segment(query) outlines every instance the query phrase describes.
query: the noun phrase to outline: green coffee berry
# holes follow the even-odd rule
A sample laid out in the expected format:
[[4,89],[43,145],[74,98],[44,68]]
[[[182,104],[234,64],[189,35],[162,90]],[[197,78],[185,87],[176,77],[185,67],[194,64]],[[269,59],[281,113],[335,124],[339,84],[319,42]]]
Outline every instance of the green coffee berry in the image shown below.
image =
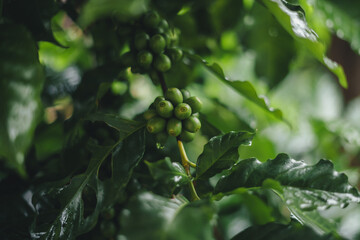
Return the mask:
[[183,55],[183,53],[181,49],[174,47],[167,49],[167,51],[166,52],[170,59],[173,63],[180,61]]
[[185,130],[182,130],[181,134],[179,136],[180,140],[182,140],[184,142],[189,142],[193,140],[195,136],[195,133],[190,132]]
[[148,110],[144,112],[143,116],[145,120],[149,120],[154,117],[157,116],[157,113],[155,109],[148,109]]
[[180,134],[182,130],[182,122],[179,120],[175,118],[171,118],[167,123],[167,131],[170,136],[176,136],[180,135]]
[[155,107],[156,109],[156,106],[160,101],[165,100],[165,97],[163,96],[160,96],[156,97],[154,101]]
[[192,116],[199,118],[200,116],[199,112],[195,113],[193,113]]
[[181,92],[183,96],[183,101],[184,101],[189,98],[191,97],[191,95],[189,91],[185,89],[180,89]]
[[158,28],[161,28],[164,32],[169,29],[169,25],[167,21],[164,19],[162,19],[158,25]]
[[166,47],[170,47],[171,45],[171,38],[168,34],[164,33],[162,35],[165,41],[166,45]]
[[170,118],[173,114],[174,108],[171,102],[166,100],[161,100],[156,106],[156,112],[162,117],[166,118]]
[[154,65],[155,69],[156,69],[161,72],[165,72],[169,70],[171,67],[171,61],[168,56],[167,56],[164,54],[160,54],[155,58]]
[[198,97],[194,96],[189,98],[184,101],[185,103],[189,104],[192,109],[192,112],[195,113],[200,111],[202,107],[202,102]]
[[100,227],[101,233],[102,233],[104,237],[109,238],[113,237],[114,235],[115,237],[116,232],[116,228],[115,224],[111,221],[103,221],[102,223],[101,221]]
[[156,134],[156,141],[162,145],[164,145],[165,144],[167,140],[169,135],[168,136],[167,132],[163,131]]
[[191,116],[192,110],[190,106],[188,104],[184,103],[181,103],[177,105],[174,111],[175,116],[179,119],[182,120],[183,120]]
[[163,33],[167,31],[168,29],[169,31],[169,26],[168,22],[164,19],[162,19],[159,24],[158,27],[158,31],[161,33]]
[[181,92],[178,88],[169,88],[165,93],[165,98],[171,102],[175,106],[183,102],[183,96]]
[[160,117],[154,117],[149,120],[148,119],[147,125],[146,127],[149,133],[158,133],[164,130],[165,129],[166,121],[166,120]]
[[166,46],[166,41],[163,36],[159,34],[154,34],[156,35],[152,36],[149,42],[149,46],[151,50],[155,53],[159,53],[163,52]]
[[150,67],[153,60],[153,56],[152,55],[149,51],[143,50],[139,52],[137,56],[137,62],[139,65],[140,66],[145,68],[149,68]]
[[136,62],[136,58],[133,52],[130,51],[125,53],[120,56],[120,62],[123,66],[127,67],[134,66]]
[[161,20],[161,18],[157,12],[153,11],[150,11],[146,13],[143,19],[143,24],[147,27],[152,28],[156,28],[160,22]]
[[194,133],[198,131],[201,127],[201,123],[199,119],[198,118],[194,116],[190,116],[190,117],[184,120],[183,122],[184,130]]
[[141,33],[139,33],[135,35],[134,44],[135,48],[140,51],[141,50],[145,49],[147,46],[150,39],[149,35],[143,32]]

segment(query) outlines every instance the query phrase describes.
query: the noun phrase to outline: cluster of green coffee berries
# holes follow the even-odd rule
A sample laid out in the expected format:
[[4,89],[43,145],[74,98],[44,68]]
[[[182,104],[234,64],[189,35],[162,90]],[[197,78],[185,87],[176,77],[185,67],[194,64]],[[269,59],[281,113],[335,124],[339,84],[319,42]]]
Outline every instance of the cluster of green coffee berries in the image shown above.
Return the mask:
[[198,113],[202,106],[201,100],[195,96],[190,96],[190,92],[184,89],[179,90],[178,88],[170,88],[166,91],[165,96],[158,96],[150,106],[148,110],[144,113],[144,117],[147,121],[147,131],[156,135],[157,139],[160,143],[164,143],[169,135],[176,137],[185,142],[189,142],[193,140],[196,132],[201,128],[201,123],[198,117]]
[[147,73],[152,74],[156,71],[165,72],[169,70],[173,64],[181,60],[183,53],[181,49],[175,47],[176,42],[178,41],[176,32],[172,29],[170,29],[168,22],[160,17],[158,13],[154,11],[149,11],[141,17],[137,24],[137,29],[134,33],[134,35],[130,44],[130,51],[125,53],[121,57],[121,61],[124,66],[131,67],[131,71],[134,73]]

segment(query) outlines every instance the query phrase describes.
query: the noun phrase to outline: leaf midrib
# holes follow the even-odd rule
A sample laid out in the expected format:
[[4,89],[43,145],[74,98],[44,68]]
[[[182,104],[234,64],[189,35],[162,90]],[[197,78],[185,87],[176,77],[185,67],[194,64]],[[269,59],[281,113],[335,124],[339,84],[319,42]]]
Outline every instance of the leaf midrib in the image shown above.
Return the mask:
[[[87,174],[85,178],[80,185],[80,186],[76,192],[71,198],[68,202],[61,210],[59,213],[60,213],[64,212],[65,208],[66,210],[72,201],[80,194],[81,194],[82,190],[85,186],[91,176],[93,176],[94,172],[94,171],[98,170],[102,163],[113,150],[117,145],[118,145],[125,139],[136,132],[137,131],[144,127],[144,124],[140,125],[131,132],[118,140],[106,153],[102,159],[96,164],[94,166],[89,172],[89,174]],[[51,224],[49,228],[47,229],[46,234],[47,237],[50,232],[51,228],[53,228],[53,224]],[[56,218],[52,223],[56,222],[57,220],[58,222],[61,215],[62,214],[58,214]],[[86,170],[85,173],[87,172]],[[81,192],[80,190],[81,188]]]

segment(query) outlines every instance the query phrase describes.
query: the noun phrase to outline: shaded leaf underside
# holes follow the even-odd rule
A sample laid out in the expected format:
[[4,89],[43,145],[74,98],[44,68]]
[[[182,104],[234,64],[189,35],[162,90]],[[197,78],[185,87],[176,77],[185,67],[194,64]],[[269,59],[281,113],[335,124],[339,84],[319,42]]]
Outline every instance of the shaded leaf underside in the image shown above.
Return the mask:
[[[34,239],[73,239],[78,235],[89,231],[96,223],[100,212],[111,205],[118,199],[118,195],[126,185],[130,178],[134,168],[142,158],[145,148],[145,133],[142,124],[138,124],[138,128],[133,128],[130,124],[126,132],[122,132],[120,140],[115,145],[106,147],[93,144],[91,145],[92,157],[85,173],[74,177],[69,181],[65,181],[54,183],[49,183],[41,190],[36,193],[33,199],[33,204],[39,210],[43,201],[54,202],[59,201],[60,209],[54,209],[44,213],[40,212],[32,228],[32,235]],[[82,197],[89,189],[93,190],[96,195],[96,205],[93,212],[85,218],[84,215],[84,204]],[[112,178],[101,181],[98,177],[98,172],[100,167],[110,154],[112,154]],[[113,123],[117,123],[125,128],[125,123],[129,121],[117,118],[113,119],[109,114],[105,118]],[[46,215],[50,213],[55,214],[53,218]],[[49,217],[54,220],[43,221]]]

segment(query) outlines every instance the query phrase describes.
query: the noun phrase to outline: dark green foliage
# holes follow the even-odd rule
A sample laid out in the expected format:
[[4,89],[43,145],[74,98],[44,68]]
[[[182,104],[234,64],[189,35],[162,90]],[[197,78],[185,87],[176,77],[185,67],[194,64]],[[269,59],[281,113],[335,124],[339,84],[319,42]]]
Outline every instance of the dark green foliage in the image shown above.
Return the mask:
[[116,233],[116,228],[115,224],[111,221],[103,221],[102,223],[101,221],[100,230],[101,232],[104,237],[109,238],[114,237]]
[[231,132],[224,135],[211,138],[208,143],[204,146],[204,150],[197,160],[197,178],[207,178],[211,177],[215,174],[220,172],[236,163],[239,157],[238,150],[239,145],[248,145],[251,141],[254,136],[254,134],[246,132]]
[[273,223],[270,223],[264,226],[256,226],[247,228],[246,230],[238,234],[231,239],[234,240],[250,239],[267,240],[275,240],[284,238],[288,239],[299,240],[308,239],[331,240],[337,239],[331,235],[327,235],[323,236],[320,235],[314,231],[309,227],[303,226],[299,223],[293,222],[289,225],[285,225]]
[[[342,86],[348,85],[342,68],[325,55],[341,52],[332,33],[349,42],[353,50],[359,50],[359,21],[356,11],[359,4],[320,0],[288,1],[276,0],[264,1],[213,0],[209,1],[123,0],[56,1],[36,0],[0,0],[0,239],[88,240],[145,239],[184,240],[255,239],[357,239],[360,235],[358,225],[360,194],[353,184],[359,179],[356,160],[359,155],[357,101],[351,104],[341,101],[348,92],[331,83],[336,76]],[[306,161],[297,161],[280,152],[284,151]],[[268,96],[282,111],[269,105]],[[334,160],[321,160],[314,164],[321,157]]]
[[[5,157],[6,161],[5,164],[14,169],[24,177],[26,174],[24,167],[25,154],[30,146],[34,132],[40,116],[41,108],[41,104],[40,95],[45,77],[42,67],[39,62],[36,44],[28,30],[23,25],[1,23],[0,26],[0,118],[0,129],[2,133],[0,136],[0,156]],[[21,128],[21,131],[15,130]]]
[[359,196],[357,189],[350,185],[345,174],[340,174],[334,171],[332,162],[325,160],[321,160],[315,165],[311,167],[300,161],[293,160],[287,154],[279,154],[275,159],[266,161],[264,164],[255,159],[248,159],[241,161],[233,166],[218,183],[215,189],[215,192],[224,192],[232,190],[239,187],[250,187],[259,186],[268,178],[274,179],[280,182],[282,185],[296,187],[305,187],[328,191],[328,192],[347,193],[353,194],[355,196]]
[[126,67],[128,67],[133,66],[136,62],[136,57],[133,52],[129,52],[131,51],[127,52],[122,55],[121,54],[120,60],[121,64]]

